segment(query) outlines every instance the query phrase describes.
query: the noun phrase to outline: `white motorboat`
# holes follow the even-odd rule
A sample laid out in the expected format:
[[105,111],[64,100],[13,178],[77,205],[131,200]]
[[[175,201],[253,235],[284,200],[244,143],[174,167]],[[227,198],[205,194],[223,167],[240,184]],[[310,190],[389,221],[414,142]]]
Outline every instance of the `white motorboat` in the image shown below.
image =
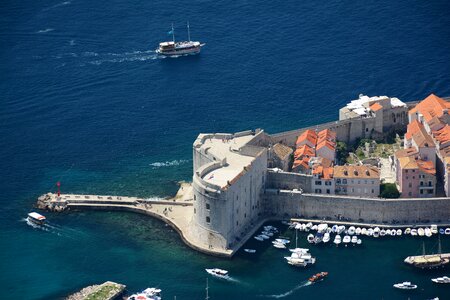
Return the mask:
[[286,249],[286,244],[274,241],[273,240],[273,245],[275,248],[282,249]]
[[354,235],[355,234],[355,230],[356,230],[354,226],[350,226],[348,229],[348,235]]
[[401,229],[397,229],[396,234],[397,236],[401,236],[402,234],[402,230]]
[[378,238],[380,235],[380,229],[379,227],[375,227],[375,229],[373,229],[373,237]]
[[302,224],[297,223],[294,228],[296,229],[294,230],[300,230],[301,232],[302,228]]
[[307,237],[307,241],[310,243],[313,243],[314,241],[314,235],[313,234],[309,234]]
[[146,289],[140,293],[134,294],[128,297],[127,300],[161,300],[161,289],[153,288],[148,288]]
[[308,225],[306,224],[302,224],[302,231],[307,231],[305,232],[309,231],[310,228],[306,226]]
[[212,268],[214,269],[205,269],[207,273],[209,273],[211,275],[222,278],[227,278],[228,276],[228,271],[226,270],[221,269],[217,268]]
[[344,232],[346,228],[345,226],[341,225],[342,226],[338,226],[337,233],[340,234]]
[[338,234],[337,234],[334,239],[333,243],[337,244],[335,245],[338,246],[342,241],[341,236]]
[[357,236],[352,236],[351,241],[351,242],[354,246],[356,244],[358,239],[357,240]]
[[373,236],[374,234],[374,229],[370,228],[367,230],[367,236]]
[[324,235],[322,232],[317,232],[314,238],[314,243],[317,244],[321,243],[323,239]]
[[445,229],[444,228],[440,228],[439,230],[439,234],[443,235],[444,233],[445,235]]
[[445,235],[450,235],[450,228],[446,228],[444,232]]
[[256,250],[254,249],[244,249],[245,252],[250,253],[256,253]]
[[278,242],[285,244],[291,243],[290,242],[290,240],[282,238],[278,238],[273,241]]
[[317,227],[317,231],[321,233],[324,233],[328,228],[328,224],[319,224]]
[[330,240],[330,233],[326,232],[323,237],[323,243],[328,243]]
[[381,229],[379,234],[380,236],[381,237],[382,237],[386,235],[386,231],[383,229]]
[[396,236],[397,235],[397,231],[395,229],[391,229],[390,234],[392,236]]
[[412,237],[413,236],[417,236],[418,232],[417,229],[411,229],[410,233]]
[[357,245],[361,245],[362,244],[362,240],[361,239],[357,239]]
[[337,233],[338,229],[338,225],[333,225],[332,228],[331,227],[333,233]]
[[289,249],[290,252],[295,253],[300,253],[305,254],[309,252],[309,249],[303,248],[295,248],[293,249]]
[[403,283],[398,283],[393,285],[393,287],[400,289],[407,289],[409,290],[418,288],[416,287],[418,286],[410,283],[412,282],[401,282]]
[[173,24],[172,25],[172,30],[168,33],[172,35],[172,41],[168,41],[159,43],[159,47],[154,51],[157,53],[164,56],[192,55],[199,54],[202,48],[205,44],[198,41],[191,41],[190,36],[189,23],[187,24],[188,34],[188,41],[184,41],[176,42],[175,39]]
[[40,225],[44,224],[46,220],[46,217],[36,212],[32,212],[28,214],[28,216],[27,220],[33,223]]
[[318,227],[318,225],[314,225],[310,228],[312,229],[310,230],[317,231]]
[[411,233],[411,228],[406,228],[404,232],[405,235],[407,235]]
[[269,225],[263,227],[265,231],[270,232],[278,232],[278,231],[277,227]]
[[328,227],[326,230],[327,233],[332,233],[332,231],[331,227]]
[[444,277],[440,277],[431,279],[432,282],[442,284],[449,284],[450,282],[450,278],[446,276],[442,276]]
[[355,231],[356,236],[357,235],[360,235],[362,233],[362,229],[359,227],[357,227]]
[[266,240],[271,238],[269,236],[264,234],[260,234],[259,236],[264,239]]
[[436,234],[438,233],[438,229],[437,225],[434,224],[430,226],[430,229],[432,234]]
[[264,241],[264,240],[261,236],[257,235],[259,236],[256,236],[253,238],[259,241]]
[[310,222],[309,221],[306,225],[307,228],[312,229],[310,228],[314,225]]
[[386,229],[385,231],[385,235],[387,236],[391,236],[391,230],[390,229]]
[[367,235],[367,231],[368,232],[366,228],[362,228],[361,233],[361,235]]
[[305,267],[308,265],[314,264],[316,262],[316,258],[311,256],[311,254],[307,253],[303,253],[293,252],[290,257],[285,257],[285,258],[290,265],[297,266]]
[[432,236],[431,229],[427,227],[424,231],[425,231],[425,236],[430,237]]
[[347,244],[351,242],[351,237],[349,235],[345,235],[343,239],[343,243],[347,246]]
[[425,230],[422,228],[418,228],[417,232],[419,236],[424,236],[425,234]]
[[262,234],[268,236],[269,237],[271,237],[275,234],[273,232],[267,231],[263,231]]

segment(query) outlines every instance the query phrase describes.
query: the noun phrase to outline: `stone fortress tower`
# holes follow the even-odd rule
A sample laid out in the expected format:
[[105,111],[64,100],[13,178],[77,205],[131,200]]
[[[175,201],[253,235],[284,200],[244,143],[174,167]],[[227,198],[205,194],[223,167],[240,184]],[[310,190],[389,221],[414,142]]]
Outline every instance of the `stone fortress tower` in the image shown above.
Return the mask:
[[191,233],[197,240],[202,242],[210,249],[224,250],[233,248],[242,240],[249,229],[257,224],[263,208],[262,199],[266,178],[267,168],[267,149],[258,145],[266,136],[262,130],[255,131],[248,131],[232,134],[200,134],[193,145],[193,183],[194,215]]

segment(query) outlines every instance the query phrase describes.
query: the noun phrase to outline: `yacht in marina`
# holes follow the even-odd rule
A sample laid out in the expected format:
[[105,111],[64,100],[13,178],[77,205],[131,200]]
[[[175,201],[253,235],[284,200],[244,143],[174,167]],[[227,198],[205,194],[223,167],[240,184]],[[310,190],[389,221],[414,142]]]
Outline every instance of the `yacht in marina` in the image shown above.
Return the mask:
[[28,214],[28,216],[27,220],[33,223],[40,225],[44,224],[46,220],[46,217],[36,212],[32,212]]
[[148,288],[146,289],[140,293],[134,294],[128,297],[127,300],[161,300],[161,289],[153,288]]
[[411,290],[412,289],[416,289],[417,287],[418,286],[410,283],[412,282],[401,282],[403,283],[398,283],[393,285],[394,288],[403,289]]
[[248,248],[244,249],[245,252],[253,254],[254,253],[256,253],[256,250],[254,249],[246,249]]
[[423,242],[422,247],[422,255],[416,256],[409,256],[405,258],[404,262],[415,267],[423,269],[431,269],[443,267],[450,263],[450,253],[442,254],[441,251],[441,244],[439,238],[438,245],[438,254],[433,254],[425,255],[425,246]]
[[314,264],[316,262],[316,258],[314,257],[309,253],[296,252],[292,252],[290,257],[285,257],[285,258],[290,265],[297,266],[306,267],[306,266]]
[[334,239],[333,243],[336,244],[337,247],[342,241],[341,236],[338,234],[337,234]]
[[172,35],[172,41],[161,42],[156,50],[156,53],[165,56],[195,55],[200,53],[201,49],[205,44],[198,41],[191,41],[190,36],[190,30],[189,23],[187,23],[188,37],[188,41],[183,41],[175,42],[175,36],[173,24],[172,25],[172,30],[168,33]]
[[449,284],[450,282],[450,278],[446,276],[442,276],[444,277],[440,277],[431,279],[432,282],[440,284]]
[[205,269],[207,273],[216,277],[223,278],[227,278],[228,276],[228,271],[226,270],[221,269],[217,268],[212,268],[214,269]]

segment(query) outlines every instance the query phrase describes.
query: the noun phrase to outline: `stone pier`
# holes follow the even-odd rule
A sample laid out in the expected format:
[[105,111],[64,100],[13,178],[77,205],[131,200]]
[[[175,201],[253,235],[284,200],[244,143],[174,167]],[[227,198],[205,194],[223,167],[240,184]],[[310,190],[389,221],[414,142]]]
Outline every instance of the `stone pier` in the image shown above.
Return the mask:
[[182,183],[178,192],[175,197],[167,199],[159,200],[123,196],[101,195],[63,194],[59,195],[52,193],[48,193],[38,197],[37,206],[40,209],[56,212],[68,211],[81,209],[114,210],[129,211],[148,215],[163,221],[169,225],[178,232],[184,243],[196,250],[211,255],[226,257],[231,257],[241,247],[243,242],[230,249],[224,249],[212,248],[208,245],[200,241],[191,231],[196,229],[192,224],[194,211],[193,204],[193,195],[191,183]]

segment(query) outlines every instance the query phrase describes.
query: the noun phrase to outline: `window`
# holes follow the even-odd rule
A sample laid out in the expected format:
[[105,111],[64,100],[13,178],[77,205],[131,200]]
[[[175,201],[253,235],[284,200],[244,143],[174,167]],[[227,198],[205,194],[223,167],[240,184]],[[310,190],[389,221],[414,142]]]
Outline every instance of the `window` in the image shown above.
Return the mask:
[[408,173],[408,170],[405,170],[405,173]]
[[429,192],[429,194],[433,194],[433,189],[430,189]]
[[361,183],[359,179],[358,182],[359,185]]
[[[415,170],[413,168],[412,172],[415,173]],[[425,160],[426,160],[426,159],[425,158]]]
[[327,189],[326,192],[328,194],[330,194],[330,189]]
[[368,181],[366,180],[363,182],[366,184],[368,184]]
[[372,188],[371,193],[374,194],[374,189],[373,190]]
[[352,192],[354,192],[354,188],[352,188]]
[[372,181],[372,184],[375,184],[375,181]]
[[320,181],[315,181],[316,186],[317,185],[321,185],[323,183]]
[[194,208],[194,214],[196,214],[196,208]]
[[244,218],[246,218],[246,212],[244,215]]
[[412,196],[412,192],[408,192],[408,196]]
[[411,188],[412,187],[412,183],[410,182],[408,186]]
[[347,179],[344,179],[342,180],[343,184],[347,184]]
[[429,185],[427,185],[431,187],[432,185],[432,181],[429,181]]
[[331,181],[327,181],[326,180],[325,185],[331,186],[332,184],[332,182]]
[[409,179],[408,175],[407,177],[406,175],[406,179]]
[[423,191],[425,190],[421,189],[420,192],[420,194],[423,194]]
[[415,176],[413,176],[412,179],[415,179]]
[[194,202],[196,199],[196,195],[194,195]]
[[315,189],[315,193],[319,193],[320,194],[321,193],[321,189]]
[[422,181],[420,181],[420,186],[423,186],[424,184],[424,182]]
[[206,221],[209,225],[210,221],[210,217],[208,215],[206,218]]
[[210,208],[210,204],[208,203],[206,203],[206,209],[209,210]]
[[336,179],[336,183],[339,184],[341,183],[341,180],[340,179]]

